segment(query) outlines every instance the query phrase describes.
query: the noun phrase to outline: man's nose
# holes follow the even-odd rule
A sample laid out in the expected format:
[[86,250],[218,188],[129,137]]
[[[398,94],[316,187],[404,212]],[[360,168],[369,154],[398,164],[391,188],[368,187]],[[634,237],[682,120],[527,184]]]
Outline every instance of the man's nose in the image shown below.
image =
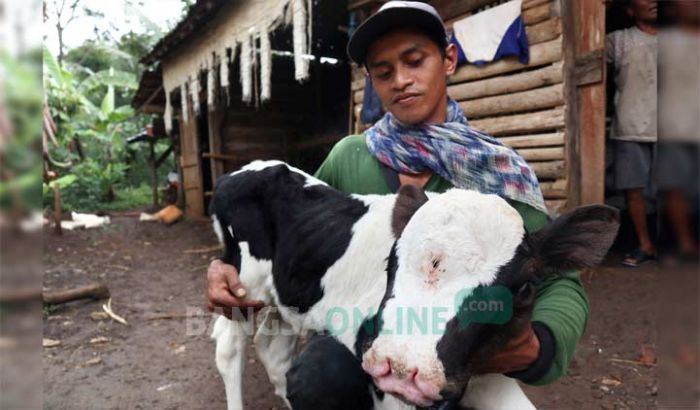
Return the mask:
[[414,80],[412,75],[407,68],[399,66],[396,71],[394,78],[394,88],[398,90],[403,90],[407,87],[413,84]]

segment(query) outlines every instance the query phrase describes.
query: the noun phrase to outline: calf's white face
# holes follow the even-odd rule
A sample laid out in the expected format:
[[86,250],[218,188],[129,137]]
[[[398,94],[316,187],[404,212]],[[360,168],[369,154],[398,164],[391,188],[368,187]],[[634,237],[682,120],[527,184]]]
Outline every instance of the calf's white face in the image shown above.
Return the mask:
[[[415,405],[426,406],[464,390],[469,378],[469,361],[485,342],[498,340],[498,335],[516,333],[524,322],[520,310],[532,311],[532,286],[527,286],[531,293],[520,299],[519,289],[548,268],[583,267],[599,261],[608,249],[617,231],[617,213],[610,208],[602,207],[574,216],[573,223],[552,224],[537,237],[527,235],[520,214],[499,196],[454,189],[428,200],[419,188],[407,186],[401,189],[394,212],[393,227],[398,239],[389,260],[389,284],[372,341],[366,344],[362,364],[381,390],[398,396]],[[468,316],[474,313],[466,310],[465,298],[485,289],[504,290],[512,308],[504,322],[472,324]],[[589,250],[588,258],[581,255],[581,246],[594,240],[599,243]],[[550,254],[542,247],[555,245]],[[591,228],[584,232],[579,232],[579,228]]]

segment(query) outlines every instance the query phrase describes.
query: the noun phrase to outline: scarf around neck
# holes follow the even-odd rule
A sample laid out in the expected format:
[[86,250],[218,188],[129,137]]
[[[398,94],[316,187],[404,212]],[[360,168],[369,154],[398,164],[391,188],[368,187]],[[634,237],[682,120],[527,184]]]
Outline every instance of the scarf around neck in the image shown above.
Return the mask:
[[543,212],[547,212],[536,175],[523,158],[510,148],[491,136],[471,127],[458,103],[450,98],[448,102],[446,122],[438,124],[422,124],[415,126],[407,126],[399,122],[389,111],[373,126],[365,131],[366,142],[370,152],[382,163],[400,173],[415,174],[428,170],[438,174],[457,188],[475,190],[487,194],[495,194],[505,198],[527,204]]

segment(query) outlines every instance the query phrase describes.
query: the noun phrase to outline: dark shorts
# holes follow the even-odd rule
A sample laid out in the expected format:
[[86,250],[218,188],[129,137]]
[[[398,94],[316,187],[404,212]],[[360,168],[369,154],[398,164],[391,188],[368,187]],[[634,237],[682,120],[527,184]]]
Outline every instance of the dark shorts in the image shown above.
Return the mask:
[[699,161],[700,151],[697,144],[683,143],[660,143],[658,147],[658,157],[657,161],[658,167],[656,174],[657,183],[660,190],[680,189],[690,195],[697,195],[699,190],[698,185],[698,178],[700,171]]
[[618,190],[625,190],[641,188],[649,188],[653,179],[653,172],[655,167],[656,155],[656,143],[649,143],[625,141],[614,140],[612,142],[614,177],[614,187]]

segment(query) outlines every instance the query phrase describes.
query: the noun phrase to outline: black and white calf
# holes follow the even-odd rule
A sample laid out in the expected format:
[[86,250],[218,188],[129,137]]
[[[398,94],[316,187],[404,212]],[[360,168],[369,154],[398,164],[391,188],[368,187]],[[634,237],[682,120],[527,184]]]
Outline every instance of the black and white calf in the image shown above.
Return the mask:
[[[618,212],[606,206],[583,207],[566,214],[533,235],[526,234],[520,215],[501,197],[456,189],[427,197],[419,188],[404,186],[397,195],[346,195],[301,171],[277,161],[257,161],[219,179],[211,207],[214,228],[225,247],[224,261],[235,265],[251,299],[261,300],[277,309],[266,316],[254,337],[257,353],[280,397],[286,400],[286,377],[299,336],[296,332],[270,332],[270,323],[281,320],[296,330],[333,329],[336,338],[359,358],[379,389],[389,394],[374,394],[376,409],[406,408],[406,402],[419,407],[448,402],[475,409],[529,409],[534,408],[515,381],[502,375],[472,375],[472,365],[488,357],[529,321],[534,299],[532,282],[545,272],[590,266],[601,261],[617,233]],[[216,364],[224,380],[229,409],[242,409],[241,382],[245,360],[246,324],[221,317],[216,321],[212,337],[216,340]],[[470,321],[466,306],[476,289],[498,286],[512,297],[512,317],[502,324]],[[433,322],[417,330],[407,331],[411,314],[423,316]]]

